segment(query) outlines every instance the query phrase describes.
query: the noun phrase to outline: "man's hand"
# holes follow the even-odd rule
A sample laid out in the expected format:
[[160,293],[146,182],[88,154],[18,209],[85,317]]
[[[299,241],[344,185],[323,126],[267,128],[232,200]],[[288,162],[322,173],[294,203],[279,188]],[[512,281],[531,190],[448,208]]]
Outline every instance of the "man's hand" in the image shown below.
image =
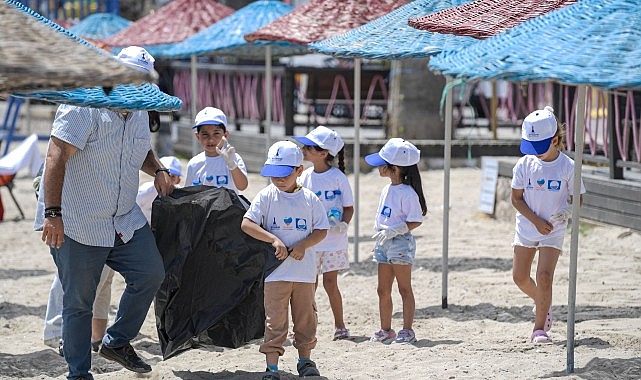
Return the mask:
[[159,171],[155,176],[154,181],[154,185],[158,193],[161,197],[169,195],[174,191],[174,185],[169,174],[164,171]]
[[224,136],[222,139],[222,147],[216,147],[216,152],[223,158],[226,163],[229,170],[233,170],[237,168],[237,164],[234,160],[235,156],[235,148],[228,143],[227,139]]
[[64,241],[64,226],[63,222],[62,217],[55,217],[51,218],[46,218],[44,219],[42,236],[41,237],[42,241],[50,247],[58,249]]

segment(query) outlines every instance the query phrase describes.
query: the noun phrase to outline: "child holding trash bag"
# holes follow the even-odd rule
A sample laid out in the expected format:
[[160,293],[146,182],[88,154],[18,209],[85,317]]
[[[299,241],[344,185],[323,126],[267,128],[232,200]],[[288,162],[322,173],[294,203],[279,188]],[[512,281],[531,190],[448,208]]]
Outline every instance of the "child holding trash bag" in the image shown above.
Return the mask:
[[265,279],[264,290],[265,322],[264,341],[259,350],[265,354],[267,367],[263,379],[280,379],[278,368],[279,357],[284,354],[284,343],[287,337],[289,324],[288,311],[291,306],[293,326],[293,346],[298,350],[299,358],[297,365],[299,376],[319,376],[319,372],[311,358],[311,351],[316,346],[317,313],[315,301],[315,285],[317,274],[315,253],[311,248],[326,237],[329,225],[324,208],[317,196],[310,190],[298,185],[297,180],[303,170],[302,162],[303,154],[296,144],[290,141],[278,141],[269,148],[266,162],[260,174],[271,178],[271,184],[260,191],[254,198],[242,221],[241,228],[244,232],[258,240],[268,242],[274,247],[277,258],[284,261]]
[[[535,301],[534,311],[535,315],[534,327],[530,339],[531,343],[543,344],[553,342],[548,334],[552,324],[552,316],[551,309],[553,276],[562,247],[567,227],[567,221],[571,213],[572,191],[574,184],[574,161],[563,153],[565,132],[564,127],[558,123],[551,107],[547,106],[542,110],[537,110],[529,114],[522,123],[522,138],[520,149],[524,156],[518,160],[513,170],[511,202],[516,210],[516,228],[513,246],[513,280],[520,290]],[[530,276],[532,263],[537,250],[539,254],[535,280]],[[586,191],[581,182],[581,194]]]

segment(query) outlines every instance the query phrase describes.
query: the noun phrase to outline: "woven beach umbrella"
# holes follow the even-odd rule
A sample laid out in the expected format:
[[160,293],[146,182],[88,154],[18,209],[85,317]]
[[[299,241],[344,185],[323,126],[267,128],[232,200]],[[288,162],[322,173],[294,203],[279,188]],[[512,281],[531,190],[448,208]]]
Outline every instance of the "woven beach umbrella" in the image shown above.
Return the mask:
[[538,0],[477,0],[459,6],[447,9],[420,17],[410,18],[409,25],[420,30],[439,33],[473,37],[479,39],[484,39],[516,26],[529,19],[540,16],[556,9],[575,3],[578,0],[548,0],[544,1]]
[[0,3],[0,24],[5,33],[0,34],[0,92],[19,92],[46,89],[63,89],[98,86],[110,87],[120,83],[139,83],[153,81],[153,76],[132,69],[120,63],[108,54],[17,2],[12,0],[5,0]]
[[[598,0],[581,0],[580,2],[531,20],[501,34],[473,44],[465,50],[431,63],[436,68],[466,78],[501,78],[509,80],[555,80],[568,84],[578,84],[578,100],[574,147],[582,147],[575,150],[575,161],[573,199],[579,200],[584,140],[587,86],[607,88],[630,88],[641,87],[641,31],[636,27],[641,21],[641,3],[637,1],[615,0],[605,2]],[[579,218],[572,219],[568,300],[567,337],[567,373],[574,373],[574,335],[579,223]],[[572,214],[579,216],[579,202],[574,201]]]
[[244,36],[249,43],[259,40],[268,41],[283,41],[304,44],[328,38],[332,36],[346,32],[382,16],[407,3],[401,0],[312,0],[298,7],[294,11],[251,33]]
[[[265,43],[249,43],[243,38],[246,34],[251,33],[292,11],[293,7],[280,1],[272,0],[260,0],[252,3],[238,10],[229,16],[212,25],[165,51],[162,56],[170,58],[180,58],[192,55],[206,55],[210,54],[221,55],[226,55],[251,59],[256,58],[262,59],[265,55]],[[273,56],[285,56],[309,52],[305,46],[281,42],[270,43]]]
[[[111,36],[100,41],[111,47],[135,45],[143,46],[176,43],[182,41],[233,13],[233,8],[220,4],[213,0],[174,0],[150,14],[136,21],[126,28]],[[153,51],[148,51],[153,55]]]
[[88,39],[97,40],[108,37],[129,26],[132,22],[117,15],[112,13],[96,13],[88,16],[70,28],[69,31],[77,35]]

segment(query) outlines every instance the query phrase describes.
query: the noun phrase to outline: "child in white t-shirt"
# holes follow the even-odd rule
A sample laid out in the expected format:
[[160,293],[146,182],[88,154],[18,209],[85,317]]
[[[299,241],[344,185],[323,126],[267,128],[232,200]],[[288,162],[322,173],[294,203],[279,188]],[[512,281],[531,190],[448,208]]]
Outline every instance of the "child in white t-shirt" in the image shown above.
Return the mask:
[[[338,272],[349,268],[348,243],[347,229],[354,212],[352,191],[344,170],[344,142],[336,132],[323,126],[319,126],[303,137],[292,137],[302,145],[304,159],[311,162],[313,166],[303,171],[299,181],[301,185],[313,191],[324,205],[330,224],[330,229],[325,239],[321,242],[314,246],[316,256],[318,271],[323,274],[323,286],[328,296],[334,319],[335,327],[334,340],[347,339],[350,335],[343,318],[343,310],[342,297],[338,285]],[[333,167],[332,163],[336,157],[338,161],[338,167]]]
[[297,368],[300,376],[320,376],[315,364],[310,358],[311,351],[316,345],[317,312],[314,297],[317,274],[315,253],[311,248],[325,238],[329,225],[325,211],[319,199],[311,190],[304,188],[296,182],[303,170],[302,164],[303,156],[301,150],[291,141],[279,141],[270,147],[261,175],[271,178],[272,183],[260,191],[253,200],[242,221],[241,228],[247,234],[259,240],[271,243],[278,259],[283,261],[265,280],[264,288],[265,324],[264,342],[260,347],[260,351],[266,355],[267,369],[262,379],[279,379],[278,360],[284,353],[283,345],[287,337],[289,324],[288,315],[291,306],[293,326],[293,345],[298,351],[299,357]]
[[[158,194],[153,181],[149,181],[140,185],[137,193],[136,202],[141,209],[150,226],[151,224],[151,217],[152,205]],[[179,186],[182,174],[182,165],[178,158],[171,156],[166,156],[159,159],[163,166],[169,171],[169,175],[175,186]]]
[[[408,141],[398,138],[392,138],[378,152],[365,157],[366,163],[378,167],[380,176],[389,178],[392,182],[384,188],[380,198],[375,221],[375,233],[372,237],[377,240],[374,249],[374,262],[378,263],[378,288],[380,320],[381,324],[370,340],[374,342],[413,343],[417,341],[412,327],[415,313],[415,301],[411,283],[411,272],[415,257],[416,243],[410,231],[420,226],[427,209],[417,164],[420,159],[420,151]],[[393,306],[391,293],[394,279],[396,279],[403,306],[403,328],[398,334],[391,328]]]
[[[551,107],[547,106],[542,110],[534,111],[525,118],[522,125],[522,138],[520,150],[524,155],[513,168],[512,191],[511,200],[516,212],[516,230],[513,245],[513,279],[518,288],[535,301],[535,319],[533,331],[530,339],[532,343],[552,343],[548,333],[552,324],[552,316],[551,309],[553,276],[562,247],[567,227],[567,221],[570,216],[573,186],[574,161],[561,152],[564,148],[565,129],[563,125],[559,125]],[[536,275],[536,280],[531,277],[531,268],[537,249],[539,253]],[[581,182],[581,194],[586,191]]]
[[235,148],[228,143],[227,118],[221,110],[213,107],[206,107],[196,115],[194,129],[195,136],[205,151],[195,156],[188,162],[185,180],[185,186],[202,185],[230,188],[237,192],[245,190],[248,184],[246,167],[240,155],[236,153]]

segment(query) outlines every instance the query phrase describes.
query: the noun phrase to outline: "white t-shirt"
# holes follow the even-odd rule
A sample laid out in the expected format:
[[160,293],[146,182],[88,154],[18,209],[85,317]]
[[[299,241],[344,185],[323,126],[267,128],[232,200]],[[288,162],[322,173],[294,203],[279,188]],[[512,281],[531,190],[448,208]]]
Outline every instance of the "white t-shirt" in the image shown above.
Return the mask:
[[405,222],[422,222],[423,218],[418,195],[410,185],[402,184],[394,185],[388,184],[382,191],[380,198],[375,221],[375,229],[376,231]]
[[151,226],[151,216],[152,204],[158,194],[153,181],[149,181],[151,182],[146,182],[140,185],[137,193],[136,202],[142,211],[148,222]]
[[[194,185],[194,181],[198,181],[198,184],[220,187],[225,187],[233,190],[238,194],[238,190],[235,185],[231,172],[228,168],[226,163],[221,156],[207,156],[202,152],[195,156],[188,162],[185,180],[185,186],[190,186]],[[239,169],[247,176],[247,171],[244,162],[238,153],[236,153],[234,159]]]
[[[317,196],[311,191],[305,188],[293,193],[282,192],[271,183],[256,195],[244,217],[253,221],[269,232],[275,235],[289,248],[312,233],[316,229],[328,229],[329,225],[325,211]],[[290,256],[264,280],[267,282],[274,281],[302,282],[311,283],[316,281],[317,273],[315,249],[307,248],[303,260],[296,260]]]
[[[573,190],[574,161],[564,154],[559,154],[558,158],[550,162],[543,161],[534,155],[526,155],[520,158],[513,169],[512,188],[524,190],[523,200],[535,214],[553,224],[553,229],[550,234],[544,235],[538,232],[534,224],[517,211],[516,216],[516,230],[519,235],[528,240],[538,241],[544,238],[557,237],[565,234],[568,222],[562,221],[551,221],[550,216],[569,205],[569,198],[572,194]],[[581,182],[581,193],[585,193],[585,186]]]
[[[303,186],[313,191],[318,197],[328,213],[333,209],[339,208],[342,220],[343,207],[352,207],[354,204],[352,190],[346,175],[337,168],[333,167],[322,173],[316,173],[312,166],[303,172],[299,179],[299,183]],[[329,230],[326,238],[314,247],[314,251],[329,251],[346,250],[348,247],[348,240],[347,231],[341,232],[333,230]]]

